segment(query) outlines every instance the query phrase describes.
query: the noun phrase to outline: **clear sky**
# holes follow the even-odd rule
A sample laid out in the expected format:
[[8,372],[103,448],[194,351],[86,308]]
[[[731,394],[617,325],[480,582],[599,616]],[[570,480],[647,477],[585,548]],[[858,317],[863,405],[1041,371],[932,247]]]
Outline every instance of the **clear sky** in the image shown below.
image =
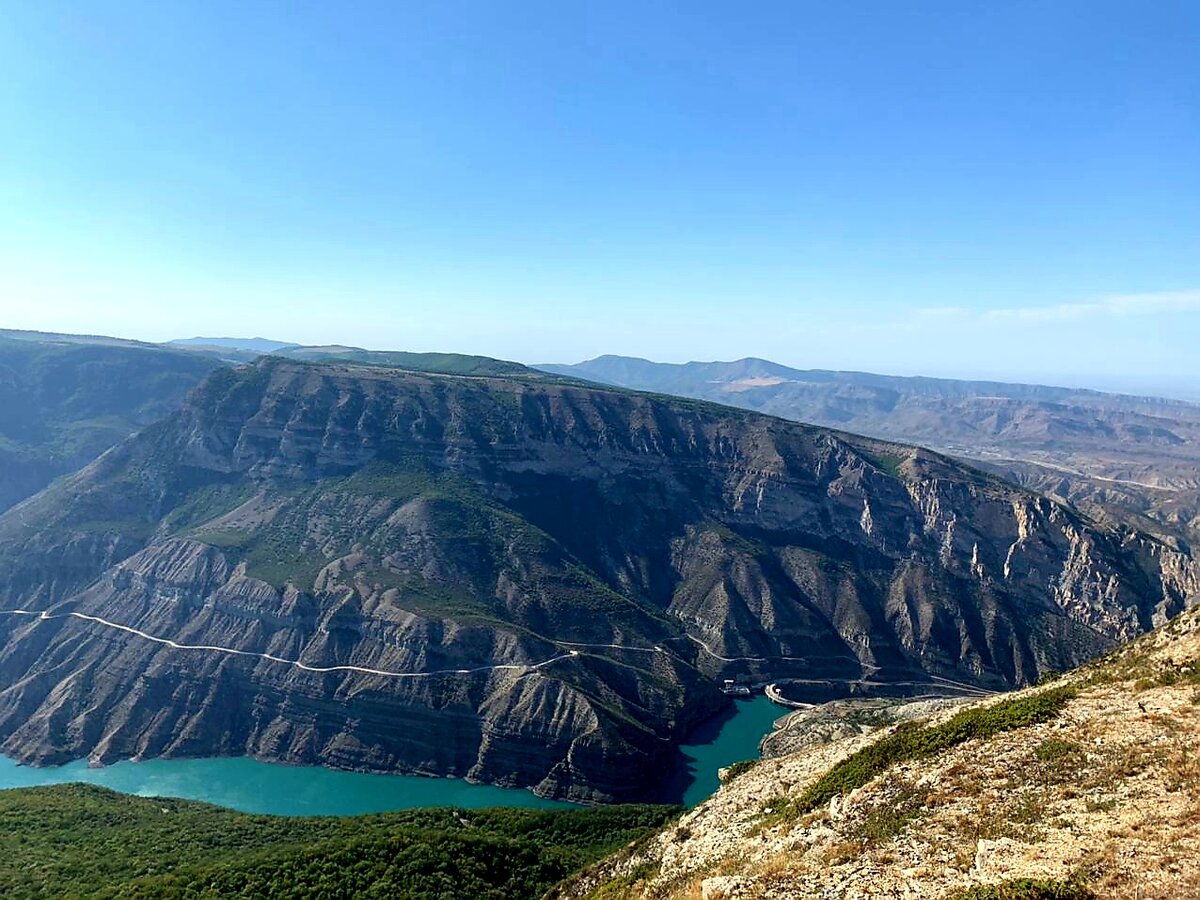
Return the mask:
[[759,355],[797,366],[1068,381],[1134,376],[1200,380],[1200,8],[1196,0],[1036,0],[675,2],[227,2],[0,0],[0,325],[163,339],[201,334],[265,335],[299,342],[467,351],[538,363],[618,353],[675,361]]

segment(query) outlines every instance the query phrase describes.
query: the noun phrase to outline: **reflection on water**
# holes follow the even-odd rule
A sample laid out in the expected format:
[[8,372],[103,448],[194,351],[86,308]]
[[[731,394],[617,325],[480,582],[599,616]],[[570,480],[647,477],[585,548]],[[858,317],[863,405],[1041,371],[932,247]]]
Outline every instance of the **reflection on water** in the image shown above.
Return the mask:
[[771,731],[774,720],[788,713],[786,709],[775,704],[766,697],[759,695],[749,699],[736,699],[731,707],[699,726],[687,739],[688,743],[680,747],[681,758],[664,785],[661,799],[665,802],[681,803],[689,807],[695,806],[715,792],[719,785],[718,770],[735,762],[758,757],[761,738]]

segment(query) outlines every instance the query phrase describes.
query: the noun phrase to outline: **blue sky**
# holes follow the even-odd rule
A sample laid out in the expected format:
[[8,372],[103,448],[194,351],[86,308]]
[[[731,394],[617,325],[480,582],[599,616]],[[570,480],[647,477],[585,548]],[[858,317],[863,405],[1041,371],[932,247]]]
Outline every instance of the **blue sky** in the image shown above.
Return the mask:
[[0,325],[165,338],[198,334],[263,334],[297,341],[475,352],[528,361],[573,361],[611,351],[674,361],[760,355],[798,366],[1067,381],[1138,377],[1200,379],[1200,4],[1193,2],[801,2],[558,3],[76,2],[0,3]]

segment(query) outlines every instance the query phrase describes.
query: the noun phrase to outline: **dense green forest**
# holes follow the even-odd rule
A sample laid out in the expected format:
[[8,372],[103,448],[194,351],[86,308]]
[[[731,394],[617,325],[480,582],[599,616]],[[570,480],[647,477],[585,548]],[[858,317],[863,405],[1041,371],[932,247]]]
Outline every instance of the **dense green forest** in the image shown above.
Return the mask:
[[492,809],[488,810],[422,809],[350,818],[291,818],[247,815],[192,801],[131,797],[88,785],[60,786],[0,791],[0,897],[220,897],[337,898],[350,896],[402,898],[537,898],[562,877],[666,823],[679,810],[660,806],[616,806],[567,810]]

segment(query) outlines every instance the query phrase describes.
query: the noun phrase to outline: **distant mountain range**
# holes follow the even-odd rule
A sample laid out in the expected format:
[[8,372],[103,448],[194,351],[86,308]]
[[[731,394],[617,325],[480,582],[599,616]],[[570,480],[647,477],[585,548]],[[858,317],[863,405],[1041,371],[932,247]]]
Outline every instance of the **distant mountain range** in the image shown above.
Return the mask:
[[195,337],[184,339],[176,339],[168,342],[170,346],[230,349],[241,350],[259,354],[266,354],[298,347],[295,343],[277,341],[260,337],[248,338],[220,337]]
[[[1075,504],[1099,521],[1122,524],[1200,545],[1200,405],[1182,401],[1049,386],[794,369],[761,359],[675,365],[610,355],[576,365],[544,365],[536,369],[488,357],[372,350],[340,345],[306,346],[267,338],[203,337],[182,339],[161,345],[109,337],[0,330],[0,374],[15,351],[59,359],[57,370],[45,366],[9,367],[8,386],[18,393],[14,420],[0,426],[0,511],[81,464],[174,405],[215,365],[243,365],[267,354],[314,362],[329,361],[471,375],[553,376],[709,400],[871,436],[929,447],[967,460],[1025,486]],[[80,363],[100,348],[169,367],[171,377],[156,377],[133,388],[96,380],[90,386],[143,408],[138,412],[111,399],[102,417],[81,415],[79,398],[38,387],[39,379],[71,380],[65,369],[73,347]],[[19,430],[35,420],[41,431]]]
[[1103,520],[1121,520],[1193,542],[1200,538],[1200,405],[1182,401],[1040,385],[876,375],[868,373],[794,369],[761,359],[666,364],[619,356],[605,356],[575,365],[540,365],[544,371],[633,389],[706,399],[787,418],[926,447],[977,462],[998,473],[1043,492],[1071,500]]
[[[1134,477],[1137,473],[1135,459],[1142,454],[1157,461],[1172,457],[1191,463],[1200,458],[1200,405],[1180,401],[1038,385],[877,375],[867,373],[793,369],[754,357],[733,362],[665,364],[624,357],[604,356],[576,365],[540,365],[541,370],[622,387],[708,399],[815,424],[928,445],[955,452],[987,450],[1007,457],[1014,453],[1079,456],[1116,465],[1118,460],[1129,460],[1121,476]],[[1159,472],[1148,476],[1167,480],[1172,476]]]

